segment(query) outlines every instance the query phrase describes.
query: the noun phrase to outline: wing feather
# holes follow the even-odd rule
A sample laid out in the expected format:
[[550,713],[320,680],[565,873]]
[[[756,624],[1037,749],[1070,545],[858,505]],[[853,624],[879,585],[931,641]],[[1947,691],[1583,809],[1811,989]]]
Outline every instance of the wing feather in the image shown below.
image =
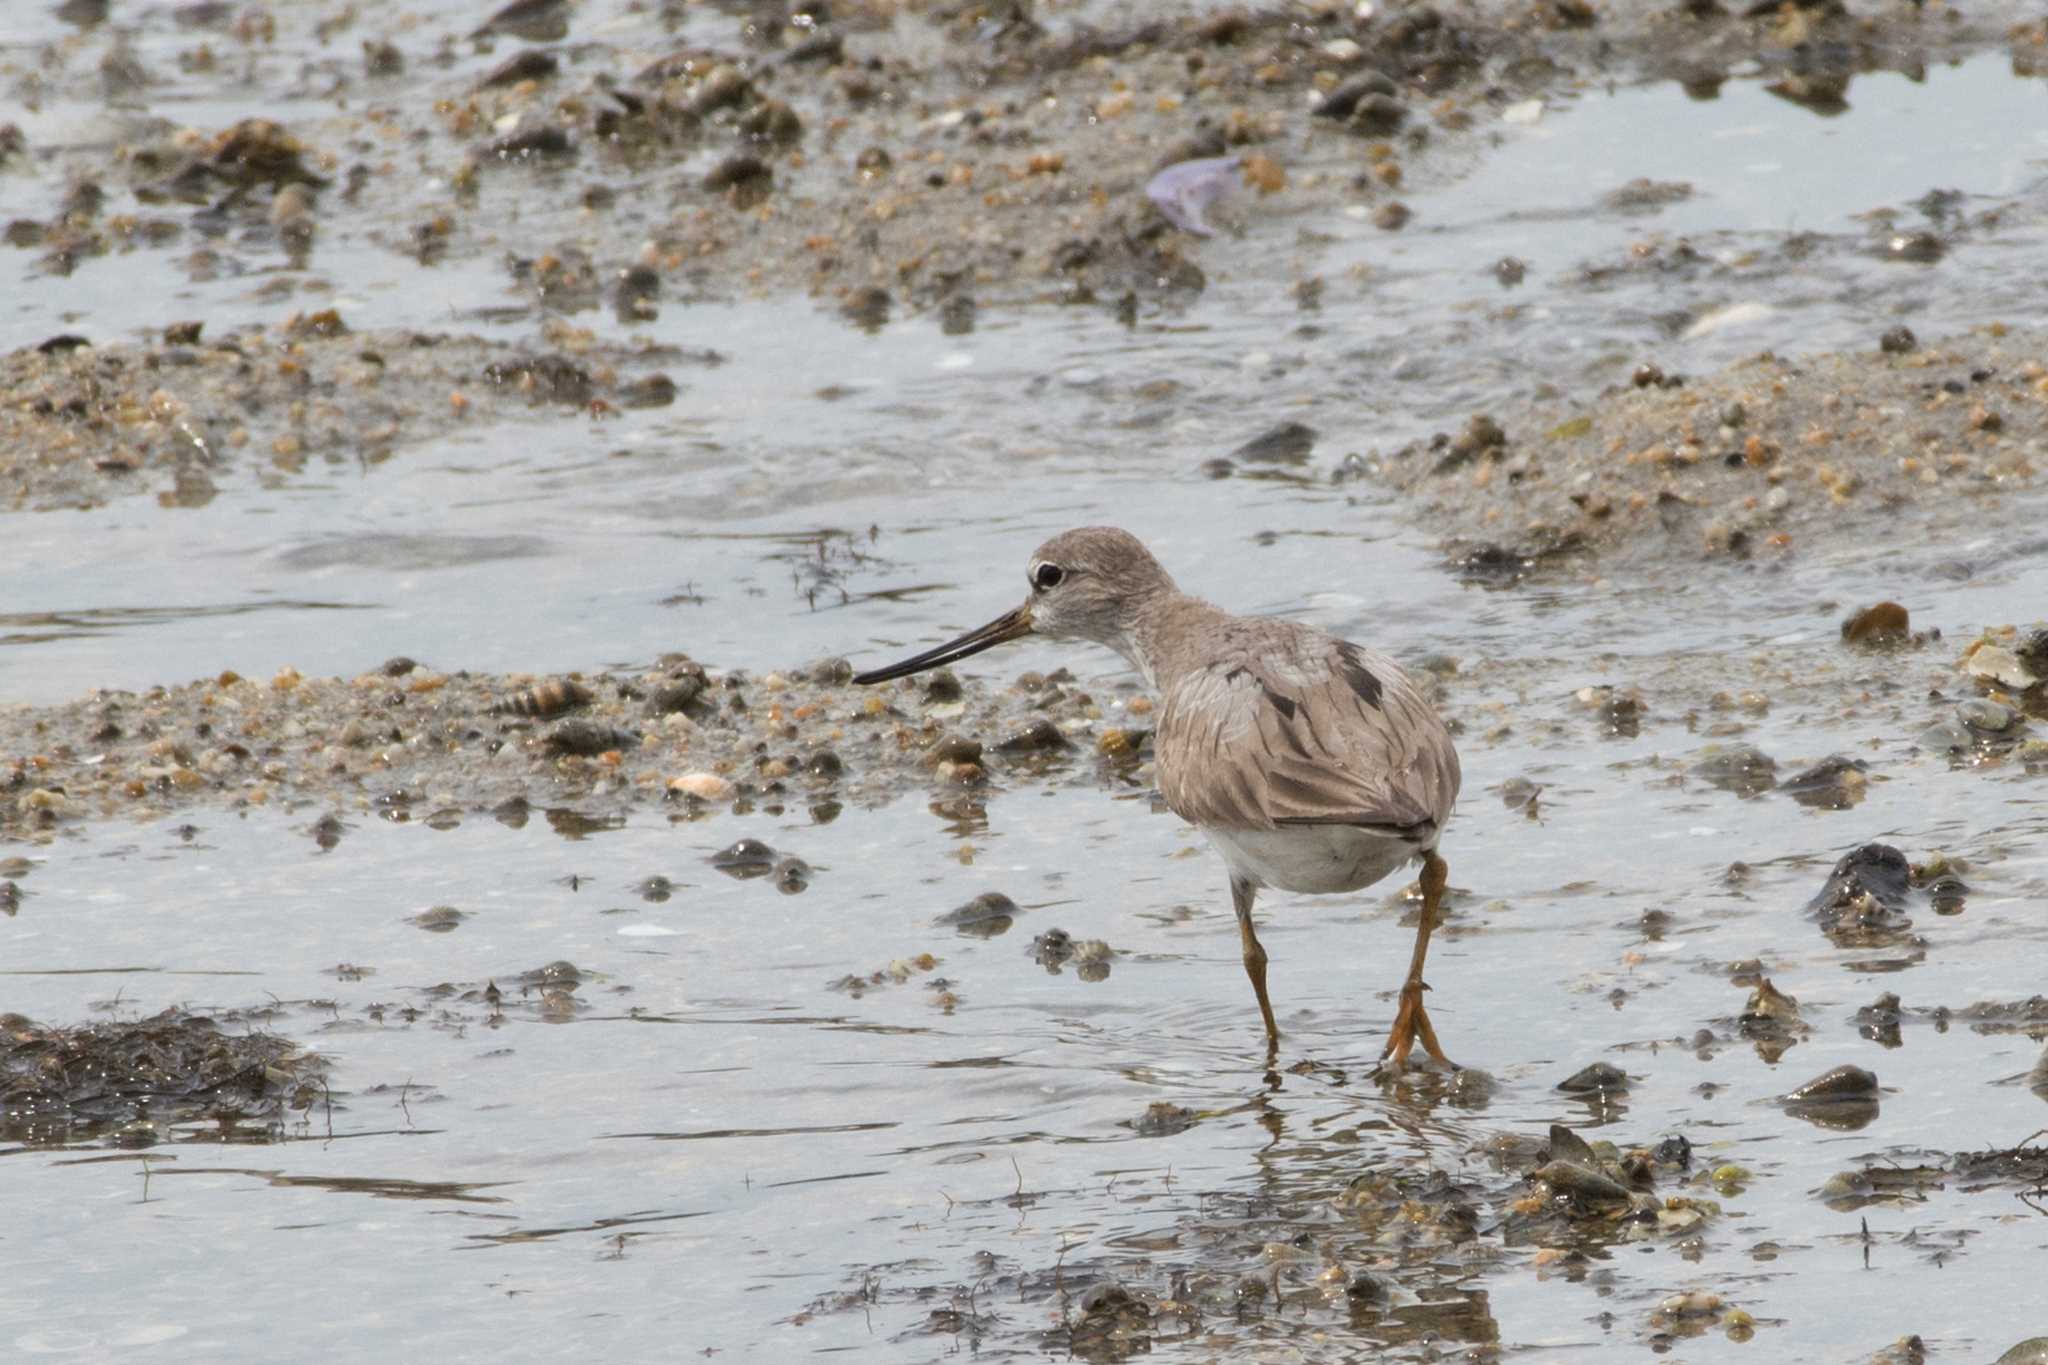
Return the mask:
[[1276,631],[1277,622],[1247,622],[1220,657],[1165,683],[1157,741],[1160,790],[1169,808],[1194,824],[1254,830],[1323,824],[1387,828],[1427,843],[1448,819],[1460,785],[1459,765],[1449,733],[1429,702],[1391,659],[1304,627]]

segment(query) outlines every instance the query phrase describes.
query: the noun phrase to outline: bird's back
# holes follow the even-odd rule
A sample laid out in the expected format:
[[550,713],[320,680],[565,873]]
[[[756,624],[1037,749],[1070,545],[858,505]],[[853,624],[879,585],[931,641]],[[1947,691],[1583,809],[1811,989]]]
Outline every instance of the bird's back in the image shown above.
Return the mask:
[[1316,825],[1353,826],[1396,833],[1426,849],[1449,818],[1461,782],[1458,762],[1448,729],[1412,680],[1389,657],[1296,622],[1231,616],[1185,598],[1194,632],[1183,632],[1152,661],[1162,703],[1156,746],[1160,790],[1169,807],[1193,824],[1220,829],[1267,830]]

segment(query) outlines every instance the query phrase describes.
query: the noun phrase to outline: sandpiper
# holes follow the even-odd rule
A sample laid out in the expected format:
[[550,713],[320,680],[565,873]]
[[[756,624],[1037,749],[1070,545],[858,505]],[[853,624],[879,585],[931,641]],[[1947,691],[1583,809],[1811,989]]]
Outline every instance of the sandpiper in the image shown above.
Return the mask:
[[879,683],[953,662],[1024,635],[1093,641],[1115,650],[1140,672],[1161,699],[1154,744],[1159,788],[1168,807],[1204,832],[1227,863],[1245,963],[1272,1050],[1279,1034],[1268,995],[1265,953],[1255,933],[1252,904],[1261,886],[1306,893],[1342,893],[1368,887],[1412,859],[1420,859],[1423,904],[1413,954],[1382,1062],[1398,1071],[1418,1039],[1432,1058],[1449,1067],[1423,1006],[1425,956],[1446,883],[1447,865],[1436,848],[1460,787],[1460,768],[1451,737],[1430,703],[1389,657],[1296,622],[1239,617],[1184,593],[1135,536],[1115,527],[1070,529],[1039,547],[1028,564],[1029,597],[1022,605],[967,635],[889,666],[855,675],[855,684]]

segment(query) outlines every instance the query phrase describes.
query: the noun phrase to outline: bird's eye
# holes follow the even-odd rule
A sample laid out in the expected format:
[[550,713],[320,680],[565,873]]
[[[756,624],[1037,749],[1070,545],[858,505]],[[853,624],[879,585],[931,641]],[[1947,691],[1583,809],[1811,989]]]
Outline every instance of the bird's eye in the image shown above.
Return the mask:
[[1057,564],[1046,562],[1036,566],[1032,575],[1032,585],[1035,590],[1041,592],[1055,587],[1063,581],[1065,575],[1063,569]]

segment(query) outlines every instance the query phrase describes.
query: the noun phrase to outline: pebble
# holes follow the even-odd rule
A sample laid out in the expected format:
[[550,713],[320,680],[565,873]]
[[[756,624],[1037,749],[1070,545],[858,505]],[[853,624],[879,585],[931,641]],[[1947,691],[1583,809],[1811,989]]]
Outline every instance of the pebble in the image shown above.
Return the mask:
[[1954,720],[1944,720],[1929,726],[1920,732],[1917,742],[1920,746],[1934,752],[1955,756],[1969,753],[1975,746],[1975,740],[1968,728]]
[[1629,1083],[1627,1075],[1618,1068],[1604,1062],[1596,1062],[1585,1067],[1557,1085],[1557,1089],[1568,1093],[1603,1092],[1628,1089]]
[[1946,243],[1935,233],[1923,231],[1896,234],[1888,239],[1885,249],[1886,256],[1891,259],[1913,263],[1932,263],[1940,260],[1946,253]]
[[733,794],[734,788],[730,781],[716,774],[707,772],[693,772],[680,775],[669,780],[666,790],[672,795],[682,795],[709,801],[721,801],[727,799]]
[[1862,609],[1844,621],[1841,627],[1841,637],[1844,642],[1854,645],[1878,645],[1899,643],[1909,637],[1910,619],[1907,609],[1899,603],[1887,600]]
[[1863,798],[1868,782],[1865,762],[1834,754],[1782,783],[1781,789],[1792,796],[1799,804],[1818,809],[1844,810],[1850,808]]
[[960,934],[986,938],[1008,932],[1020,910],[1012,899],[1000,892],[984,892],[963,905],[936,917],[935,924],[955,927]]
[[1398,88],[1391,79],[1379,72],[1368,72],[1341,83],[1328,93],[1314,111],[1316,117],[1338,120],[1348,120],[1361,101],[1373,96],[1390,98],[1398,94]]
[[1775,786],[1776,761],[1753,746],[1744,744],[1738,744],[1710,750],[1691,770],[1713,785],[1746,796],[1756,795]]
[[980,741],[951,734],[944,736],[927,749],[923,760],[928,767],[942,764],[979,763],[983,756],[983,747]]
[[1386,137],[1398,131],[1407,120],[1407,108],[1401,101],[1387,94],[1372,93],[1359,100],[1346,120],[1346,127],[1351,131],[1373,137]]
[[1230,459],[1251,462],[1282,463],[1298,464],[1307,461],[1318,435],[1315,430],[1300,422],[1288,421],[1279,424],[1242,445],[1232,452]]
[[1783,1097],[1785,1102],[1801,1104],[1872,1101],[1879,1093],[1878,1079],[1873,1072],[1850,1064],[1843,1064],[1820,1074],[1795,1088]]
[[1981,698],[1963,701],[1956,707],[1956,719],[1971,731],[1981,734],[2000,735],[2009,731],[2019,722],[2019,714],[2014,708],[2003,703]]
[[785,894],[797,894],[808,888],[811,877],[811,867],[800,858],[786,857],[778,861],[772,869],[773,877],[778,890]]
[[442,905],[433,907],[409,918],[409,922],[428,932],[445,933],[454,930],[469,915],[451,906]]
[[723,870],[760,872],[775,866],[777,853],[762,841],[751,838],[742,838],[713,855],[709,860],[713,866]]
[[1070,742],[1054,723],[1047,719],[1040,719],[1002,740],[995,746],[1002,752],[1011,753],[1056,751],[1070,747]]

